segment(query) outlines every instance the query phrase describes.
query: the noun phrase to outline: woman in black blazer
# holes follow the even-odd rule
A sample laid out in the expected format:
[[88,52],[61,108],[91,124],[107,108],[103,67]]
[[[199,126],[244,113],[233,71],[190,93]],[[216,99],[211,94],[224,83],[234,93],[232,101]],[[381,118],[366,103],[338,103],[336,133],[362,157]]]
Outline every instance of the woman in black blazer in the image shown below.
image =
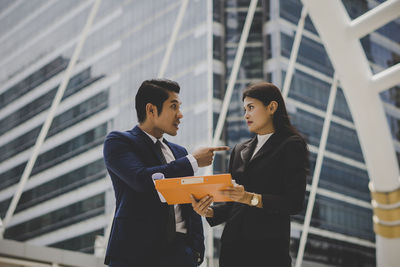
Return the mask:
[[211,206],[213,196],[207,196],[198,201],[192,198],[192,204],[195,211],[199,214],[206,217],[211,227],[226,222],[221,239],[220,267],[251,266],[260,266],[283,267],[291,266],[291,259],[289,254],[290,234],[290,216],[300,212],[303,208],[306,184],[306,177],[309,167],[307,146],[304,140],[290,123],[282,96],[279,89],[271,83],[262,82],[250,86],[243,93],[245,116],[249,131],[255,133],[255,137],[234,147],[230,157],[229,170],[237,185],[222,192],[234,201]]

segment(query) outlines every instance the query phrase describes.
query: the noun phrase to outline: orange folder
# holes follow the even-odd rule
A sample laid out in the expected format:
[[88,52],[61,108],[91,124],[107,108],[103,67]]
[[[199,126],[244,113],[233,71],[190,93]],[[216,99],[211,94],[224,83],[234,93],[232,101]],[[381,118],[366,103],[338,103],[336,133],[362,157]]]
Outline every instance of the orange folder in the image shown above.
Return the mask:
[[155,180],[155,186],[158,192],[164,197],[168,204],[178,204],[191,203],[190,193],[197,199],[200,199],[208,194],[208,195],[213,196],[213,202],[223,202],[232,201],[231,199],[221,194],[220,190],[232,186],[232,178],[230,174],[218,174],[220,175],[199,176],[195,176],[176,178],[168,178],[160,180]]

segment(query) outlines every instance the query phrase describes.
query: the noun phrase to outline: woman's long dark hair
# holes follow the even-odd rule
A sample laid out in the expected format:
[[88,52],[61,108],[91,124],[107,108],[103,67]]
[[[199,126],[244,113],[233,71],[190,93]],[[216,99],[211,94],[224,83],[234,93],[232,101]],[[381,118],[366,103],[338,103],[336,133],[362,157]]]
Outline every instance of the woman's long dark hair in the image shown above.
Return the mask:
[[275,101],[278,103],[278,107],[276,111],[273,116],[273,123],[276,133],[282,135],[297,135],[302,137],[298,131],[293,127],[289,119],[284,101],[281,93],[279,89],[274,84],[266,82],[260,82],[251,85],[245,89],[243,93],[242,100],[243,101],[245,97],[249,97],[257,99],[261,101],[265,106],[269,105],[271,101]]

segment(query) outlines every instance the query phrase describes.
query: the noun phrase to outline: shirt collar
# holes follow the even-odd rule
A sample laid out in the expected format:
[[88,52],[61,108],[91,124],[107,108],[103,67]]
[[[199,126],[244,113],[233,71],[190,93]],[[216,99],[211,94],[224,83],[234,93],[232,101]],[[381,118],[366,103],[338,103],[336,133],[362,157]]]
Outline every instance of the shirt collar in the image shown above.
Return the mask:
[[143,131],[146,135],[150,137],[153,143],[156,143],[157,141],[158,140],[162,143],[163,143],[163,139],[165,138],[162,137],[158,139],[156,137],[155,137],[143,130]]
[[262,135],[257,135],[257,138],[258,144],[264,144],[273,134],[273,132],[268,134]]

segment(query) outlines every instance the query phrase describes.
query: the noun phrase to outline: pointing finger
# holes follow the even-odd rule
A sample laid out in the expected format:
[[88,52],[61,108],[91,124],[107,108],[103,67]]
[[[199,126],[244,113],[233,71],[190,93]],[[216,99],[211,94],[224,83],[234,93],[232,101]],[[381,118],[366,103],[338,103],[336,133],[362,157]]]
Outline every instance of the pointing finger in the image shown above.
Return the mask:
[[221,146],[219,147],[212,147],[211,146],[210,151],[214,152],[215,151],[225,151],[231,149],[227,146]]

